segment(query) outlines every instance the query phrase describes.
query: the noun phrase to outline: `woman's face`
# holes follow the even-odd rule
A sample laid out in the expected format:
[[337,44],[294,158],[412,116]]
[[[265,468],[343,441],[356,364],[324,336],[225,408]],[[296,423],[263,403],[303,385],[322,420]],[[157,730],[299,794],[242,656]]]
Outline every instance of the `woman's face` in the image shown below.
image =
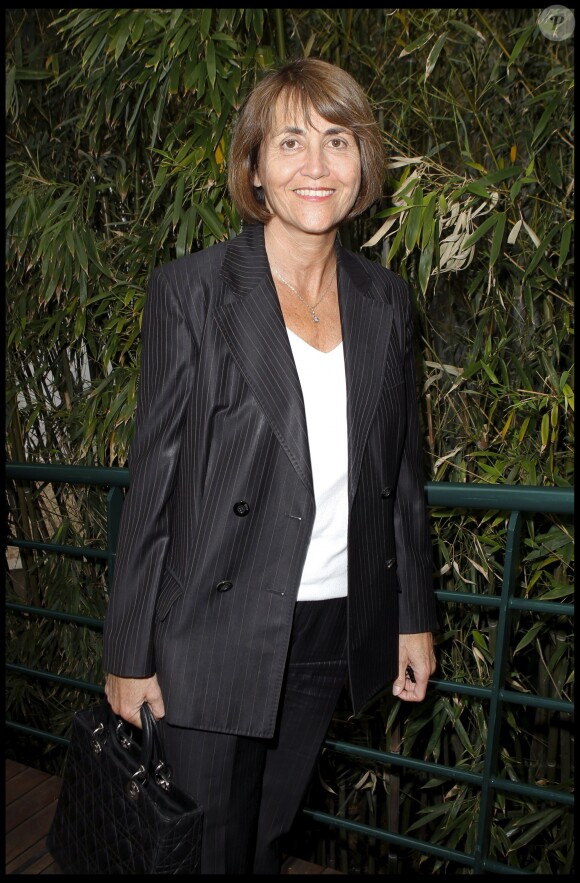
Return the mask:
[[358,196],[361,180],[361,164],[359,148],[351,130],[325,120],[312,109],[310,124],[285,104],[283,95],[278,101],[271,130],[261,146],[258,167],[254,177],[254,184],[263,188],[267,207],[275,216],[270,222],[277,226],[281,224],[290,233],[298,231],[314,234],[325,233],[337,228],[350,211]]

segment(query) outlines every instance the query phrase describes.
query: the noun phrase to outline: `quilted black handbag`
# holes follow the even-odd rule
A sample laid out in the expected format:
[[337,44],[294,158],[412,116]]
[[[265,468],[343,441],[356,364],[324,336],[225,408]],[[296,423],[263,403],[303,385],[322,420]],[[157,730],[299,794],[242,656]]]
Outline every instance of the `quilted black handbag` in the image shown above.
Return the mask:
[[142,732],[134,735],[126,722],[114,715],[107,702],[75,713],[63,777],[63,782],[53,822],[47,837],[47,849],[65,874],[200,874],[203,808],[170,781],[170,772],[163,759],[156,725],[148,705],[144,704],[141,710]]

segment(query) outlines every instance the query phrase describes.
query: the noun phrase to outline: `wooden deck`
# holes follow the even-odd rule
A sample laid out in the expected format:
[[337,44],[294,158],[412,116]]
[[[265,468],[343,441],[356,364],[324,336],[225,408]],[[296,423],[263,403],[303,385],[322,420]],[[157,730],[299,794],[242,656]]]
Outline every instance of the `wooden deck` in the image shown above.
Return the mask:
[[6,874],[61,874],[60,870],[46,850],[46,836],[52,820],[62,780],[57,777],[23,765],[12,760],[6,760]]
[[[6,760],[6,875],[17,874],[62,874],[60,869],[46,850],[46,838],[55,810],[61,782],[59,777],[28,767],[12,760]],[[312,875],[342,873],[330,868],[325,868],[292,856],[285,861],[281,873],[286,874]]]

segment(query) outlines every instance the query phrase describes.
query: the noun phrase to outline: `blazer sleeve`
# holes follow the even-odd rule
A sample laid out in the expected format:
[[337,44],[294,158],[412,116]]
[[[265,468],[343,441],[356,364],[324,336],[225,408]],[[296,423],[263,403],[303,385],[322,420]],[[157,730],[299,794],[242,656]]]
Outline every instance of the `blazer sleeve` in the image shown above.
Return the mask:
[[104,625],[104,668],[108,673],[128,677],[150,677],[155,671],[152,634],[155,606],[169,541],[167,509],[171,496],[180,449],[182,424],[191,392],[191,380],[197,351],[179,299],[163,268],[158,268],[151,276],[143,317],[141,337],[142,343],[135,436],[130,450],[129,463],[130,485],[122,510],[114,577]]
[[404,301],[402,328],[402,343],[406,392],[406,432],[397,486],[394,515],[397,573],[399,585],[399,633],[406,634],[431,631],[437,629],[436,610],[436,601],[433,582],[432,550],[427,516],[422,459],[422,441],[420,432],[413,341],[413,327],[410,296],[407,289]]

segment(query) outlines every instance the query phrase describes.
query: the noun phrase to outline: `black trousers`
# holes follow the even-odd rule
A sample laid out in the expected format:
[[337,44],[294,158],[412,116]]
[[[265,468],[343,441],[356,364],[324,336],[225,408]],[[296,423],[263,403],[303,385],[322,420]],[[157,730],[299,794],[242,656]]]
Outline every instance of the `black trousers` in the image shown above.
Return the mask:
[[346,598],[327,601],[301,602],[296,604],[290,649],[274,739],[265,740],[183,728],[159,722],[167,760],[173,771],[173,780],[205,808],[201,874],[276,874],[280,872],[279,838],[289,831],[300,808],[328,727],[346,677]]

